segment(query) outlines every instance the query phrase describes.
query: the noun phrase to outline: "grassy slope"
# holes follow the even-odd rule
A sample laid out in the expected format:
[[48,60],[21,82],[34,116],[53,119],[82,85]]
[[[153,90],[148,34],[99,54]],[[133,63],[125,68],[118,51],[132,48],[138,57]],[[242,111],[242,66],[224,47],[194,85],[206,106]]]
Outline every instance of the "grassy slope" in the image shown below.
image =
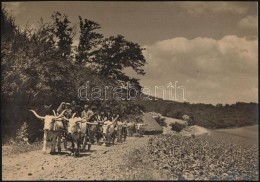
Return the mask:
[[[138,152],[129,155],[129,163],[127,164],[134,167],[129,171],[132,175],[130,179],[177,180],[191,179],[200,180],[256,180],[259,176],[259,172],[258,142],[256,141],[258,134],[258,125],[231,129],[211,130],[210,134],[199,135],[194,138],[190,137],[182,137],[179,135],[157,135],[149,142],[148,146],[138,150]],[[134,161],[133,158],[137,158]],[[145,171],[142,169],[148,169]]]
[[252,125],[254,126],[249,126],[236,128],[228,129],[219,129],[215,131],[217,131],[225,133],[231,134],[235,136],[238,136],[246,138],[254,139],[258,139],[258,125]]

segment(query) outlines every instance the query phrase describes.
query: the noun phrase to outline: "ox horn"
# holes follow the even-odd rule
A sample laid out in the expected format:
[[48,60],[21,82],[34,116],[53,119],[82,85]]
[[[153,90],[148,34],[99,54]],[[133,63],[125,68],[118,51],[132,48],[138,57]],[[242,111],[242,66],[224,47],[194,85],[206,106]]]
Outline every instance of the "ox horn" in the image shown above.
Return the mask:
[[44,117],[40,116],[33,110],[28,110],[32,112],[33,112],[36,117],[40,119],[44,119]]
[[56,112],[53,110],[52,109],[54,116],[57,116]]
[[88,118],[88,116],[84,116],[82,119],[82,120]]
[[74,118],[76,114],[76,111],[72,116],[72,118]]
[[63,118],[68,121],[70,120],[64,116]]
[[85,123],[92,125],[97,125],[98,123],[86,122]]
[[82,117],[84,118],[81,118],[81,122],[84,123],[88,122],[84,119],[86,119],[86,117]]
[[65,111],[64,109],[60,115],[55,117],[55,119],[57,119],[63,116],[63,115]]

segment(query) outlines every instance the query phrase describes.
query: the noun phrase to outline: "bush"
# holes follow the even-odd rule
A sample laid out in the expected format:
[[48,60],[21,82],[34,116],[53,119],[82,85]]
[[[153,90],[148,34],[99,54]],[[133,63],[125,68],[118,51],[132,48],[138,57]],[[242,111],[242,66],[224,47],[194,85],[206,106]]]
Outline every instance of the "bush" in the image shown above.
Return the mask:
[[154,118],[160,126],[165,126],[166,128],[167,124],[165,121],[165,118],[158,116]]
[[[16,141],[12,138],[10,138],[5,140],[3,145],[2,146],[2,156],[8,156],[13,154],[17,154],[24,153],[37,150],[41,150],[43,142],[42,141],[38,141],[31,144],[30,145],[26,145],[24,142],[20,141]],[[50,143],[47,143],[47,146],[50,147]]]
[[172,123],[169,125],[173,128],[170,129],[177,132],[179,132],[186,127],[186,126],[182,124],[175,122],[177,123]]
[[189,126],[196,125],[196,122],[192,117],[188,120],[188,124]]
[[24,141],[28,142],[28,124],[25,122],[24,122],[21,127],[21,128],[17,130],[16,136],[16,140],[19,141]]
[[178,111],[174,113],[173,118],[180,119],[182,119],[183,113],[182,111]]

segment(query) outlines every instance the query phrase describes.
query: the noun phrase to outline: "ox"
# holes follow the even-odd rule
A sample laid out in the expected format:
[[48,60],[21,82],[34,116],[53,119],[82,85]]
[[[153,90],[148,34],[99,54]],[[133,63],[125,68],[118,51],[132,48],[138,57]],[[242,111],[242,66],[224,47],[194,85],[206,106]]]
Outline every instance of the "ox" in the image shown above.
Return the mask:
[[58,140],[58,152],[60,152],[61,151],[60,140],[65,128],[62,122],[58,122],[61,120],[59,120],[63,115],[65,111],[65,109],[59,116],[49,115],[44,116],[46,117],[40,116],[33,110],[29,110],[32,112],[33,112],[36,117],[44,121],[44,129],[43,127],[44,132],[43,149],[42,149],[44,153],[46,153],[46,149],[47,141],[48,137],[51,141],[51,149],[50,154],[55,154],[55,149],[57,138]]
[[133,136],[133,135],[135,128],[135,122],[130,122],[126,125],[128,126],[128,131],[127,132],[129,136]]
[[122,140],[123,138],[125,142],[126,139],[127,131],[127,126],[125,122],[118,121],[116,126],[116,130],[117,142],[122,142]]
[[117,117],[111,121],[108,120],[104,122],[102,129],[103,129],[103,133],[105,144],[106,146],[110,146],[111,142],[111,140],[114,145],[115,137],[115,130],[116,122],[119,116],[118,114]]
[[87,133],[90,140],[91,144],[94,144],[95,140],[95,136],[97,139],[97,144],[99,140],[98,133],[99,129],[97,125],[99,124],[95,122],[97,122],[98,118],[97,120],[96,115],[98,113],[93,113],[88,119],[88,120],[90,123],[94,123],[96,124],[91,124],[91,125],[89,124],[87,128]]
[[[66,138],[67,130],[67,126],[66,124],[68,123],[65,123],[65,119],[63,118],[59,118],[55,120],[58,121],[59,121],[63,123],[64,129],[62,133],[61,137],[58,137],[58,151],[62,150],[61,149],[60,144],[61,146],[61,140],[62,140],[64,145],[64,149],[67,150],[67,143]],[[53,109],[54,116],[56,117],[57,115]],[[66,109],[65,111],[64,115],[66,113]]]
[[85,121],[91,121],[89,122],[88,122],[82,125],[81,129],[84,134],[83,145],[83,150],[84,152],[87,144],[88,146],[88,151],[90,151],[91,145],[92,144],[94,144],[94,141],[95,135],[97,131],[97,126],[98,124],[93,116],[94,116],[98,113],[93,113],[92,115],[83,117]]
[[97,115],[97,123],[98,121],[96,136],[97,143],[100,144],[100,141],[103,137],[103,125],[104,123],[107,119],[107,117],[105,117],[104,112],[101,112],[100,115]]
[[[74,113],[72,117],[73,118],[68,119],[66,118],[64,119],[68,121],[68,130],[67,139],[70,139],[72,143],[71,150],[72,156],[73,154],[76,158],[77,157],[80,155],[80,145],[83,141],[83,147],[84,145],[84,140],[86,143],[87,138],[86,137],[87,133],[87,129],[88,125],[97,125],[97,123],[93,123],[89,122],[86,121],[85,118],[78,117],[74,117],[76,113]],[[90,147],[89,145],[89,149],[90,151]],[[89,144],[90,146],[90,143]]]

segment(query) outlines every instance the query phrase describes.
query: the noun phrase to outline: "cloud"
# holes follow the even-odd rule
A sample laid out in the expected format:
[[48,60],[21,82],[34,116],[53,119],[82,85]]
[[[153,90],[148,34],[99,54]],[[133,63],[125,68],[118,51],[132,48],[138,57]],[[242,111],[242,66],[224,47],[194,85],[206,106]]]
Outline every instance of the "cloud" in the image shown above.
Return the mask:
[[25,11],[25,8],[21,6],[23,4],[20,2],[3,2],[3,5],[8,12],[9,12],[14,16],[16,16]]
[[231,35],[224,37],[220,40],[198,37],[192,40],[182,37],[178,37],[157,42],[151,45],[146,45],[146,50],[144,51],[144,55],[147,60],[148,64],[145,68],[146,76],[141,78],[141,85],[153,88],[156,85],[163,85],[165,86],[170,82],[178,81],[178,83],[186,87],[187,93],[187,101],[191,102],[214,103],[233,103],[237,101],[241,101],[248,102],[252,101],[257,102],[258,88],[258,44],[258,40],[249,40],[245,38],[241,38]]
[[258,27],[257,16],[249,16],[251,15],[247,16],[239,21],[238,24],[239,27],[243,29],[257,30]]
[[244,4],[243,4],[236,2],[182,2],[184,3],[180,3],[180,8],[184,10],[186,12],[193,15],[199,15],[209,13],[217,13],[228,12],[236,14],[244,14],[248,12],[249,7]]

